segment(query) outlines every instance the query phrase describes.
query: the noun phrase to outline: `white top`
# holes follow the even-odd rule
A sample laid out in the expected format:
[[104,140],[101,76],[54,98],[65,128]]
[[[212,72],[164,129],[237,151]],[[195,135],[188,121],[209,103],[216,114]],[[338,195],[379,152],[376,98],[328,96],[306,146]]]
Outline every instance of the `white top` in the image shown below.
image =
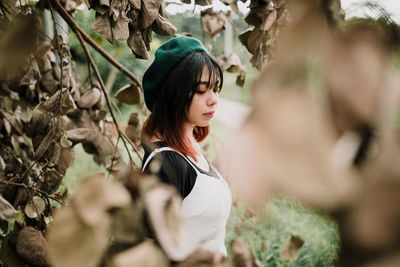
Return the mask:
[[199,248],[218,252],[226,256],[227,252],[225,245],[226,225],[230,212],[232,199],[231,192],[227,183],[219,173],[214,169],[218,176],[217,178],[200,172],[189,159],[182,154],[169,147],[162,147],[153,151],[148,157],[143,165],[143,171],[152,158],[158,153],[165,151],[173,151],[181,155],[192,167],[196,172],[197,175],[195,183],[190,193],[183,199],[180,213],[182,220],[182,246],[187,251],[188,255]]

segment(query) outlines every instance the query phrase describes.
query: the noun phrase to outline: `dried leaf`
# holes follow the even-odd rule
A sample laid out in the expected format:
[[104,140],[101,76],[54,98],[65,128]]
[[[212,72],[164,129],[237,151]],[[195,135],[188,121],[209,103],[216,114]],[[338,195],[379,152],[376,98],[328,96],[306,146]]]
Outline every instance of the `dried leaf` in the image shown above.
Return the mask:
[[46,203],[44,199],[38,196],[34,196],[31,201],[29,201],[26,205],[24,209],[26,216],[32,219],[39,217],[45,209],[46,207]]
[[84,128],[74,128],[76,129],[68,130],[66,133],[66,137],[67,135],[68,139],[74,142],[78,142],[87,141],[89,142],[95,138],[96,132],[92,130],[94,129]]
[[94,87],[93,89],[84,93],[80,98],[77,104],[78,104],[79,107],[84,108],[90,109],[91,108],[100,101],[102,94],[102,93],[98,88]]
[[127,40],[129,37],[129,29],[128,25],[129,21],[125,18],[121,17],[115,23],[113,30],[113,35],[116,41],[117,40]]
[[122,244],[127,246],[131,246],[138,243],[140,241],[145,237],[145,230],[142,223],[144,218],[143,217],[142,209],[137,205],[131,202],[131,205],[126,206],[113,212],[112,217],[111,234],[113,238],[113,242],[116,244]]
[[260,25],[261,30],[265,32],[269,31],[273,24],[276,22],[277,18],[277,10],[274,10],[270,12],[266,18],[267,19],[264,19],[261,26]]
[[0,219],[3,220],[7,220],[11,218],[17,211],[7,200],[0,195]]
[[141,103],[141,92],[139,87],[134,84],[127,84],[119,89],[115,94],[115,98],[122,103],[134,105],[137,105]]
[[144,41],[141,33],[137,31],[138,32],[131,32],[129,37],[127,41],[128,45],[137,58],[144,59],[148,59],[148,55],[145,42]]
[[194,252],[190,255],[183,261],[179,263],[176,267],[187,267],[198,266],[204,267],[221,266],[216,264],[223,262],[224,257],[223,255],[216,252],[211,251],[207,250],[203,250],[199,249]]
[[50,266],[46,258],[47,243],[41,232],[32,227],[28,226],[19,231],[17,238],[16,245],[16,250],[19,256],[20,256],[28,263],[33,266],[37,266],[46,267]]
[[78,218],[73,206],[69,205],[62,208],[56,212],[53,223],[49,226],[47,234],[48,248],[48,256],[52,266],[57,267],[85,266],[88,267],[97,267],[101,261],[104,253],[106,251],[109,240],[108,233],[110,222],[109,217],[105,216],[95,226],[89,226],[83,223],[80,218]]
[[215,36],[223,30],[225,29],[225,24],[227,21],[227,16],[229,16],[230,15],[221,11],[217,12],[216,12],[211,8],[210,8],[201,12],[201,24],[203,32],[211,37]]
[[169,266],[169,260],[159,247],[151,240],[148,240],[136,246],[118,254],[115,256],[113,258],[111,266],[114,267],[155,267],[153,266],[161,267],[165,267]]
[[157,19],[159,12],[159,11],[161,4],[161,0],[142,0],[141,3],[141,9],[139,15],[139,30],[142,30],[148,27]]
[[297,260],[299,256],[299,251],[303,245],[305,243],[304,242],[300,236],[290,234],[289,238],[287,240],[283,246],[281,253],[281,257],[283,260],[293,262]]
[[240,239],[236,240],[233,240],[230,246],[231,248],[232,259],[234,266],[242,266],[257,267],[261,267],[261,263],[257,260],[256,259],[251,251],[244,241]]
[[75,158],[75,152],[73,148],[66,148],[62,147],[60,153],[59,160],[57,166],[57,170],[60,172],[65,174],[66,170],[71,166]]
[[96,175],[88,178],[83,181],[72,201],[75,211],[85,225],[96,227],[94,226],[101,224],[105,216],[106,218],[106,213],[109,209],[121,207],[128,205],[130,201],[130,194],[120,185],[107,180],[101,175]]
[[102,16],[100,13],[96,13],[96,20],[92,27],[94,28],[92,29],[98,32],[98,33],[102,35],[111,43],[113,42],[113,34],[110,20],[109,13],[110,12],[105,12]]
[[179,215],[181,200],[173,189],[173,188],[166,185],[159,185],[146,191],[144,198],[144,203],[148,212],[149,218],[161,246],[168,256],[170,258],[178,261],[182,260],[188,256],[193,252],[193,248],[182,247],[181,240],[181,236],[180,215]]
[[176,31],[177,31],[176,27],[165,18],[159,14],[158,15],[158,16],[151,26],[153,31],[158,34],[161,35],[175,35]]

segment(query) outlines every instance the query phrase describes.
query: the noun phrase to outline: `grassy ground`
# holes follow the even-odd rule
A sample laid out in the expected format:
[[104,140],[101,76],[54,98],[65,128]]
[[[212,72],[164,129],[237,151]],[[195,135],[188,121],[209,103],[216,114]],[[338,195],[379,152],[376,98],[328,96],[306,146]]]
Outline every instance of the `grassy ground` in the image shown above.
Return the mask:
[[[298,267],[302,266],[317,267],[325,267],[334,266],[336,260],[338,255],[340,240],[338,234],[337,226],[329,219],[320,215],[316,212],[306,208],[292,200],[280,198],[276,198],[268,203],[264,212],[248,219],[246,209],[237,207],[233,208],[229,222],[226,242],[228,246],[232,240],[239,238],[243,238],[251,248],[264,267]],[[300,248],[298,258],[292,262],[283,260],[281,254],[285,243],[291,235],[295,235],[300,237],[304,242],[303,246]]]

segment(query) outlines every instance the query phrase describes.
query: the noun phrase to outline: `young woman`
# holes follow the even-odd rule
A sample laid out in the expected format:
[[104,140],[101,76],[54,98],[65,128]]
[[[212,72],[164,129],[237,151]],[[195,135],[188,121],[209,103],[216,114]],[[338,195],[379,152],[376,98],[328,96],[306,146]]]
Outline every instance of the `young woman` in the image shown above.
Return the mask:
[[199,249],[211,250],[226,256],[225,239],[226,225],[231,205],[231,194],[228,184],[207,160],[201,151],[199,144],[208,135],[210,122],[216,112],[218,101],[218,95],[223,83],[222,71],[215,60],[197,39],[186,37],[175,37],[160,46],[156,52],[154,60],[143,76],[143,86],[146,105],[151,112],[143,128],[143,136],[145,152],[143,163],[143,172],[156,173],[162,182],[174,186],[183,199],[181,209],[183,244],[189,253]]

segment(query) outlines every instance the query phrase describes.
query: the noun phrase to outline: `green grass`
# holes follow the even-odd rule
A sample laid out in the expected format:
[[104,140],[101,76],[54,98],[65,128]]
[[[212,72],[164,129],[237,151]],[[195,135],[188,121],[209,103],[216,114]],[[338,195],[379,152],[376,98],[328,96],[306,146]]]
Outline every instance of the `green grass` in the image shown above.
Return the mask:
[[[270,267],[291,267],[304,266],[315,267],[319,266],[323,267],[334,266],[336,260],[338,256],[340,240],[336,224],[330,219],[319,214],[315,211],[308,209],[292,200],[281,198],[276,198],[268,203],[264,212],[253,217],[245,219],[246,208],[240,207],[234,207],[229,221],[226,241],[228,246],[233,239],[240,238],[244,239],[261,262],[263,266]],[[281,259],[281,253],[283,245],[291,234],[298,235],[305,241],[299,252],[299,256],[296,261],[291,262]],[[241,232],[237,231],[240,220],[242,221]]]

